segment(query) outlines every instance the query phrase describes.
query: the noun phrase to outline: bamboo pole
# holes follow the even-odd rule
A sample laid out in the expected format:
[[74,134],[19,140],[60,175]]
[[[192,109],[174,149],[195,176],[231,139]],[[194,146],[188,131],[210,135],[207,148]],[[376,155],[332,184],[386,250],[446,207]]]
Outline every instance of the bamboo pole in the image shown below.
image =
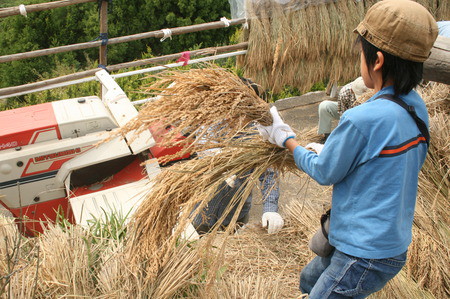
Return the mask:
[[[71,51],[97,47],[101,46],[102,41],[94,41],[90,42],[75,44],[52,48],[8,55],[0,56],[0,63],[8,62],[30,58]],[[201,31],[226,27],[225,23],[221,21],[215,21],[215,22],[172,28],[172,35],[177,35]],[[116,44],[154,37],[161,38],[165,35],[162,30],[154,31],[114,38],[108,40],[108,45]],[[230,25],[237,25],[245,23],[245,19],[236,19],[230,20]]]
[[[62,1],[57,1],[46,3],[27,5],[25,6],[27,13],[48,10],[56,8],[79,4],[91,2],[97,2],[97,0],[60,0]],[[20,11],[19,6],[15,7],[12,7],[0,9],[0,18],[2,18],[15,15],[21,15]]]
[[[108,2],[103,0],[102,0],[100,8],[100,37],[102,41],[102,43],[100,47],[99,48],[99,67],[105,67],[106,69],[107,63],[107,53],[108,31]],[[103,98],[103,95],[107,93],[103,86],[101,86],[100,91],[100,98],[104,99]]]
[[[106,1],[102,1],[100,9],[100,37],[103,38],[108,39],[108,2]],[[107,64],[107,45],[102,39],[102,43],[99,49],[99,64],[102,65],[106,66]]]
[[450,38],[442,36],[438,36],[438,37],[432,48],[430,56],[424,64],[423,76],[425,80],[433,81],[442,83],[446,84],[450,84]]
[[[76,80],[94,75],[100,68],[93,69],[59,77],[33,83],[0,89],[0,96],[6,97],[5,96],[28,91],[64,82]],[[163,56],[125,63],[107,66],[110,72],[126,68],[137,67],[150,64],[158,64],[163,62],[180,58],[183,53],[177,53]],[[213,47],[190,51],[191,57],[194,56],[207,55],[245,49],[248,47],[248,43],[244,42],[236,45],[217,47]]]

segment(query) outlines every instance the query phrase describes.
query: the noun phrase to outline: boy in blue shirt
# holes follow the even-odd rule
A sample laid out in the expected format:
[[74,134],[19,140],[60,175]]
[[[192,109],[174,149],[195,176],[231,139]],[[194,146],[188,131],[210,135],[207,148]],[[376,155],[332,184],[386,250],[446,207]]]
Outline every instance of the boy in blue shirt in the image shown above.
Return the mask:
[[422,79],[423,62],[427,59],[438,33],[436,21],[424,7],[414,1],[404,0],[385,0],[376,3],[368,11],[364,19],[355,30],[361,50],[361,75],[367,87],[375,90],[376,94],[365,103],[345,112],[335,130],[330,134],[320,155],[315,154],[299,145],[295,139],[295,134],[288,125],[284,123],[275,108],[270,109],[275,122],[270,126],[259,126],[261,135],[278,146],[288,148],[293,154],[296,165],[320,184],[333,186],[332,204],[329,234],[329,243],[336,248],[328,257],[315,257],[301,272],[300,287],[303,293],[309,293],[309,298],[364,298],[380,289],[401,270],[406,261],[407,250],[412,238],[412,226],[418,183],[418,175],[427,154],[427,141],[415,121],[404,108],[385,97],[392,95],[413,107],[418,117],[428,126],[428,116],[424,102],[414,89]]

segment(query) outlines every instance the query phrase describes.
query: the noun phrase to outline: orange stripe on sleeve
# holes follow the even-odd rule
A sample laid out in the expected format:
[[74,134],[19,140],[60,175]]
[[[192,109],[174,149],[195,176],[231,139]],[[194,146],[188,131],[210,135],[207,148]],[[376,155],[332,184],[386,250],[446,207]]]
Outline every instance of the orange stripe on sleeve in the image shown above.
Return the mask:
[[421,136],[423,137],[419,137],[415,140],[401,147],[396,149],[382,150],[380,153],[380,155],[384,155],[395,154],[406,150],[411,147],[416,145],[422,141],[426,141],[425,137]]

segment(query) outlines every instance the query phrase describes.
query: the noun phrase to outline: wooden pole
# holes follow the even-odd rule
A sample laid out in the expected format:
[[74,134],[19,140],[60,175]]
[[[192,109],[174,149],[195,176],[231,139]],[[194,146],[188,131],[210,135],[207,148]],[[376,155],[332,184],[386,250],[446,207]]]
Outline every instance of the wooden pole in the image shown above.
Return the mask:
[[[93,41],[89,42],[76,44],[52,48],[8,55],[0,56],[0,63],[13,61],[59,53],[97,47],[101,46],[102,41]],[[201,31],[226,27],[223,21],[215,21],[215,22],[172,28],[172,35],[177,35]],[[149,32],[114,38],[108,40],[108,45],[116,44],[154,37],[161,38],[165,35],[162,30],[158,30]],[[245,19],[234,19],[230,21],[230,25],[237,25],[245,23]]]
[[[100,68],[93,69],[72,74],[50,79],[18,86],[4,88],[0,89],[0,96],[8,95],[31,90],[55,84],[84,78],[86,77],[93,76]],[[108,66],[108,71],[117,71],[121,69],[141,66],[151,64],[159,64],[171,60],[175,60],[181,57],[182,53],[178,53],[159,57],[144,59],[142,60]],[[238,50],[247,49],[249,43],[246,42],[234,45],[218,47],[214,47],[190,51],[191,57],[195,56],[217,54]]]
[[[101,67],[106,68],[107,64],[107,53],[108,31],[108,1],[102,0],[100,8],[100,38],[102,39],[102,43],[100,47],[99,48],[99,67]],[[105,93],[106,92],[103,87],[101,83],[99,84],[101,85],[100,92],[100,98],[103,99],[103,97],[102,97]]]
[[439,36],[433,46],[430,56],[424,64],[424,68],[423,77],[425,80],[443,83],[450,84],[450,38],[442,36]]
[[[60,0],[62,1],[57,1],[46,3],[27,5],[25,6],[27,13],[40,11],[53,9],[56,8],[68,6],[78,4],[92,2],[97,2],[97,0]],[[12,7],[0,9],[0,18],[2,18],[15,15],[20,15],[20,11],[19,6],[15,7]]]
[[103,40],[99,50],[99,64],[102,65],[106,66],[107,64],[107,52],[108,30],[108,1],[102,1],[100,9],[100,36]]

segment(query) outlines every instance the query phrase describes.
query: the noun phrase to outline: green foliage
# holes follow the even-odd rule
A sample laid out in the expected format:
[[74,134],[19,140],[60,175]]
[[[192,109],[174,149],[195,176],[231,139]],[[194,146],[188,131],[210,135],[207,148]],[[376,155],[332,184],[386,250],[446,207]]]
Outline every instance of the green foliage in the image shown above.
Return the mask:
[[60,205],[58,209],[56,212],[56,216],[55,223],[56,225],[61,227],[64,231],[68,231],[73,225],[67,218],[65,214],[64,210]]
[[102,242],[109,239],[119,240],[123,240],[126,234],[126,220],[129,216],[128,214],[124,215],[119,212],[111,212],[103,211],[103,217],[93,219],[88,221],[89,235],[93,238],[91,242],[96,243]]
[[291,86],[284,86],[283,90],[279,93],[275,94],[271,92],[269,92],[269,98],[271,102],[274,102],[280,99],[282,99],[301,95],[301,93],[298,89]]
[[[6,55],[60,46],[86,42],[96,39],[99,35],[99,15],[97,3],[85,3],[44,11],[29,13],[27,18],[19,15],[0,19],[0,55]],[[138,2],[122,0],[114,0],[111,11],[108,15],[108,38],[124,36],[151,31],[216,21],[223,17],[230,17],[228,0],[143,0]],[[185,51],[197,47],[207,47],[228,44],[230,37],[238,27],[223,28],[175,36],[162,42],[156,38],[150,38],[142,40],[108,46],[108,65],[117,64],[140,59],[151,49],[152,55],[157,56]],[[98,48],[94,48],[6,63],[2,64],[0,70],[0,88],[18,85],[36,81],[43,74],[51,73],[56,76],[55,70],[59,63],[72,67],[77,71],[83,70],[89,67],[91,60],[96,60],[98,56]],[[8,6],[16,6],[20,4],[34,4],[48,2],[48,0],[35,0],[31,1],[7,1]]]
[[24,1],[18,0],[2,0],[0,3],[0,8],[5,8],[17,6],[24,3]]
[[[284,86],[283,90],[279,93],[273,94],[275,93],[270,92],[268,93],[268,97],[270,102],[274,102],[280,99],[283,99],[302,95],[302,94],[297,88],[290,86]],[[327,82],[318,82],[313,85],[309,92],[320,91],[322,91],[326,89]]]
[[310,91],[322,91],[326,89],[327,83],[328,82],[317,82],[319,83],[315,83],[312,87]]

